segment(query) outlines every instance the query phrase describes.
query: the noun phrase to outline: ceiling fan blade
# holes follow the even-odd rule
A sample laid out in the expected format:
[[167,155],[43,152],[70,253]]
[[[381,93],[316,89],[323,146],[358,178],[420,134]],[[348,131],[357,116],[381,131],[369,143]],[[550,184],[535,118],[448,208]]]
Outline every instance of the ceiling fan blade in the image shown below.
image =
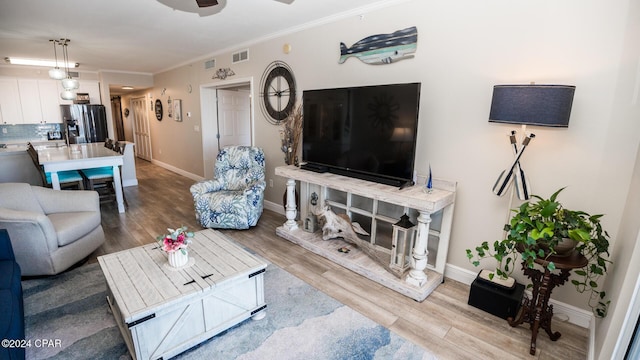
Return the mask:
[[208,7],[216,5],[218,5],[218,1],[216,0],[196,0],[197,3],[199,7]]

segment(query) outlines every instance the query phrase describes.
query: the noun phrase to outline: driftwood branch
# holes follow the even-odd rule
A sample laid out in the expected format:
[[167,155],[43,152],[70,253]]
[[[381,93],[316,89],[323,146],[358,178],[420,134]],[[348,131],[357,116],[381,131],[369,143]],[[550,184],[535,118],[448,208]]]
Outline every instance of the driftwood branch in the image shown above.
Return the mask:
[[355,245],[368,256],[382,266],[388,271],[398,277],[402,277],[402,274],[389,267],[389,260],[388,256],[380,256],[374,245],[359,238],[357,234],[368,236],[369,234],[356,222],[352,222],[347,214],[335,214],[331,209],[329,205],[326,205],[320,209],[313,212],[324,224],[322,228],[322,236],[323,240],[328,240],[341,238],[350,243]]

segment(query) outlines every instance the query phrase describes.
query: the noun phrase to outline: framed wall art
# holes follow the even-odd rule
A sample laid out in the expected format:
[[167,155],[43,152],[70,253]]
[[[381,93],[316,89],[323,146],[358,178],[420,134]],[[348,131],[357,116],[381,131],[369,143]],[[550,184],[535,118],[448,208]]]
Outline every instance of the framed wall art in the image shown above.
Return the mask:
[[181,122],[182,120],[182,102],[180,99],[176,99],[174,100],[173,101],[174,113],[174,117],[175,121]]

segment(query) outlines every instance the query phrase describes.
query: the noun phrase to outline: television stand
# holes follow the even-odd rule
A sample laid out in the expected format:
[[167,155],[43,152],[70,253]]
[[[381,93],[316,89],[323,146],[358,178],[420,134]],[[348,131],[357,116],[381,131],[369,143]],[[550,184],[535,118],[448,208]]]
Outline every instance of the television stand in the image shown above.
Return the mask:
[[328,171],[332,173],[345,176],[359,179],[378,183],[388,185],[395,187],[399,187],[405,183],[401,180],[396,178],[362,172],[354,170],[346,170],[338,168],[332,168],[330,167]]
[[305,163],[300,166],[301,169],[322,173],[329,171],[329,169],[328,167],[316,164],[309,163]]
[[[287,178],[286,222],[276,229],[276,234],[309,250],[395,291],[418,301],[423,301],[443,281],[452,222],[456,188],[456,182],[433,179],[433,190],[429,193],[422,190],[427,177],[418,176],[418,186],[407,187],[401,190],[396,187],[335,174],[330,172],[320,173],[309,171],[291,165],[276,167],[275,174]],[[391,258],[391,250],[385,250],[385,246],[391,247],[391,225],[397,222],[402,214],[407,213],[413,216],[417,225],[417,235],[411,251],[409,269],[400,277],[391,273],[356,247],[340,239],[322,240],[321,230],[311,233],[300,228],[296,220],[298,213],[295,198],[296,181],[300,182],[300,205],[303,220],[312,210],[311,199],[316,199],[316,206],[322,206],[326,200],[336,213],[347,213],[353,220],[370,226],[370,243]],[[349,253],[339,252],[345,247],[349,248]]]
[[412,181],[408,181],[400,185],[399,190],[403,190],[404,188],[409,187],[414,185],[414,182]]

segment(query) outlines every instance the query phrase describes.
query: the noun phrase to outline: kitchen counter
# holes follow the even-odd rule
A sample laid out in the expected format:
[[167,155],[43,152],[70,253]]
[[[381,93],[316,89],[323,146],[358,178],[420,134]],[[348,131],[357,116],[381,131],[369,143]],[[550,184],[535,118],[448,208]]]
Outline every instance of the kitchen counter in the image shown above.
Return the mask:
[[[0,183],[9,182],[25,182],[34,185],[42,185],[42,181],[39,173],[27,152],[27,142],[14,142],[12,143],[6,142],[6,148],[0,148]],[[122,169],[122,182],[124,187],[133,186],[138,186],[135,164],[134,143],[130,142],[124,142],[126,145],[124,156],[124,163]],[[54,147],[66,147],[65,140],[36,140],[31,142],[37,150]]]
[[[0,156],[9,154],[13,154],[27,151],[27,142],[22,141],[18,142],[9,142],[0,144]],[[57,147],[66,146],[65,140],[35,140],[31,141],[32,145],[37,148],[40,147]]]
[[0,156],[8,155],[12,155],[21,152],[26,152],[27,146],[25,145],[10,145],[5,148],[0,148]]
[[[20,182],[27,183],[34,185],[42,186],[42,179],[40,174],[33,162],[27,151],[27,145],[28,141],[20,141],[18,142],[9,142],[3,143],[4,147],[0,148],[0,183],[13,182]],[[44,148],[49,147],[55,147],[66,146],[65,140],[34,140],[30,142],[36,147]]]
[[42,179],[40,174],[28,153],[26,150],[26,145],[19,145],[17,146],[13,146],[6,149],[0,149],[0,183],[13,182],[30,183],[28,184],[42,186]]

